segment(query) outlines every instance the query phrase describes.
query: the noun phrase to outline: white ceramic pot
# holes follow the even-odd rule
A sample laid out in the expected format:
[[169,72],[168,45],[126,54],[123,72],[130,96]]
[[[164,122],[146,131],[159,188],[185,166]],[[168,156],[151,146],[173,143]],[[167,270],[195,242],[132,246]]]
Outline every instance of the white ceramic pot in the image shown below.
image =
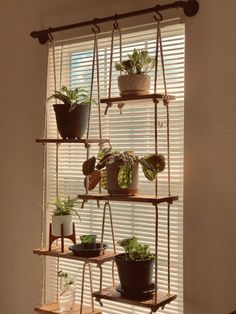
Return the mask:
[[72,224],[72,215],[68,215],[58,216],[54,215],[53,217],[52,215],[52,235],[57,236],[61,236],[61,224],[63,224],[63,226],[64,236],[68,236],[72,235],[73,231]]
[[131,95],[144,95],[149,93],[150,85],[150,76],[146,74],[129,74],[127,75],[120,75],[118,78],[118,86],[120,91],[120,95],[122,96]]

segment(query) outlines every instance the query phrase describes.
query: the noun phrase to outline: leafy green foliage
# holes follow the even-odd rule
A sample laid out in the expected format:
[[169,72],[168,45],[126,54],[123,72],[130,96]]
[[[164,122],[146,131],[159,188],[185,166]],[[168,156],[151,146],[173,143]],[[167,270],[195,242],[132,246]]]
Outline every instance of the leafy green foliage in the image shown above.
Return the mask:
[[145,176],[149,181],[153,181],[156,178],[157,174],[165,169],[165,160],[164,155],[160,154],[150,154],[152,155],[143,156],[145,157],[140,159],[140,164],[141,162],[143,172]]
[[71,285],[74,285],[74,281],[69,277],[68,273],[64,272],[60,270],[57,274],[59,278],[61,278],[63,281],[63,287],[64,289],[68,289]]
[[164,155],[160,154],[150,154],[140,158],[132,152],[128,151],[121,153],[118,151],[114,151],[110,148],[106,148],[99,151],[96,158],[94,156],[90,158],[83,163],[83,172],[86,176],[90,175],[94,172],[94,168],[96,163],[96,159],[98,160],[96,167],[96,169],[101,170],[101,178],[102,188],[107,189],[107,182],[106,171],[101,169],[103,169],[106,167],[107,163],[120,162],[119,169],[117,178],[117,182],[122,189],[128,188],[133,182],[132,171],[134,163],[138,162],[142,165],[142,169],[145,176],[149,181],[155,180],[157,174],[165,169],[165,160]]
[[74,208],[74,206],[78,203],[78,199],[76,198],[71,199],[68,195],[68,198],[65,200],[61,200],[58,196],[54,204],[56,208],[54,210],[54,215],[57,216],[70,215],[75,214],[80,220],[80,216],[77,209]]
[[96,243],[96,235],[83,235],[81,236],[80,237],[81,243],[85,244],[89,244]]
[[151,253],[148,245],[139,243],[137,238],[135,237],[130,237],[132,238],[127,238],[117,242],[117,244],[124,248],[127,262],[128,261],[130,260],[134,261],[143,260],[147,260],[153,258],[154,258],[154,254]]
[[[90,102],[90,98],[87,91],[84,89],[79,87],[74,89],[70,89],[65,86],[62,86],[60,91],[55,91],[55,93],[48,98],[48,100],[52,99],[56,99],[62,101],[64,105],[65,104],[71,107],[69,111],[71,111],[79,104],[89,104]],[[91,101],[91,103],[96,103],[96,102],[93,98]]]
[[123,61],[120,63],[115,63],[115,69],[122,72],[126,74],[137,74],[146,73],[150,72],[153,68],[155,64],[155,59],[153,58],[149,55],[147,50],[143,49],[134,49],[132,54],[128,54],[128,59]]

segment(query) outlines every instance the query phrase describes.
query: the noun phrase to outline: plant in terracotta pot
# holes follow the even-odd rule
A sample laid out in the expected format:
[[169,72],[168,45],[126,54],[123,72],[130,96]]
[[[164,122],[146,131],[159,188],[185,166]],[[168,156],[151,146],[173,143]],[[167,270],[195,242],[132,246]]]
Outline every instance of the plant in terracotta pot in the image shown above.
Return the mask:
[[[93,156],[83,163],[83,172],[85,176],[85,187],[87,186],[88,190],[92,190],[101,180],[101,186],[105,189],[107,189],[109,194],[118,194],[133,195],[138,193],[138,165],[141,164],[145,177],[152,182],[156,177],[158,172],[164,171],[165,165],[165,157],[161,154],[150,154],[140,158],[132,152],[126,151],[121,153],[117,151],[113,151],[110,149],[103,149],[98,154],[97,158]],[[98,163],[96,164],[97,159]]]
[[[53,99],[58,100],[62,103],[53,105],[56,117],[57,127],[60,134],[63,139],[73,139],[77,138],[81,139],[84,134],[87,127],[88,118],[89,112],[89,107],[90,99],[88,93],[85,89],[79,87],[74,89],[70,89],[63,85],[60,91],[55,91],[55,93],[48,98],[48,100]],[[92,103],[96,103],[95,100],[92,99]]]
[[115,256],[115,260],[117,267],[119,277],[120,281],[120,286],[117,287],[117,290],[123,295],[127,297],[140,299],[148,296],[156,290],[152,281],[153,269],[155,259],[155,255],[150,252],[148,245],[139,243],[137,237],[130,237],[117,242],[125,251],[125,253],[122,253]]
[[70,198],[68,195],[68,199],[63,200],[58,197],[56,199],[55,204],[54,202],[55,207],[52,218],[52,235],[60,237],[61,235],[61,226],[63,223],[63,230],[64,236],[68,236],[72,235],[73,231],[72,226],[72,222],[73,214],[75,214],[80,220],[80,216],[77,209],[74,208],[78,202],[78,198]]
[[84,235],[80,236],[81,244],[82,249],[95,249],[96,247],[96,239],[97,237],[98,236],[90,234],[92,235]]
[[57,273],[59,280],[60,278],[60,289],[58,297],[58,299],[61,313],[62,312],[70,311],[73,308],[75,300],[75,279],[66,272],[62,271],[60,271]]
[[134,49],[132,54],[128,54],[128,59],[123,61],[120,63],[115,63],[115,69],[123,73],[122,75],[118,76],[118,85],[120,92],[120,96],[133,95],[144,95],[149,93],[150,85],[150,77],[147,73],[151,71],[155,64],[155,59],[149,55],[147,50],[143,49]]

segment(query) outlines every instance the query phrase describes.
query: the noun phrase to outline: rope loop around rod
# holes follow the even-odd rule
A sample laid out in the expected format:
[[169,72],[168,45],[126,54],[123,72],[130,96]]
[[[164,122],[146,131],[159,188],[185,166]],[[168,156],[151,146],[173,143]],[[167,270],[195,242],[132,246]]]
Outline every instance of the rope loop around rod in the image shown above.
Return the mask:
[[99,34],[100,32],[100,28],[96,23],[98,19],[96,17],[93,21],[93,26],[95,27],[92,27],[92,30],[94,34]]

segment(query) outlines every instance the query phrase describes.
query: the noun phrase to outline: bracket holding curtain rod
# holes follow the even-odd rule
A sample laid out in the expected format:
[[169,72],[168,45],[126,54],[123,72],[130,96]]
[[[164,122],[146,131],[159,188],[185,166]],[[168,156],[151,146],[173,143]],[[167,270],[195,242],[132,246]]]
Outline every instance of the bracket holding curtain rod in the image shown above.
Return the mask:
[[186,1],[176,1],[172,3],[161,5],[157,5],[153,7],[141,10],[135,11],[130,12],[122,14],[116,14],[112,16],[107,17],[98,19],[98,18],[88,21],[58,27],[45,29],[46,30],[34,31],[30,33],[31,37],[38,39],[41,44],[46,44],[49,39],[49,34],[56,32],[58,32],[80,27],[92,25],[116,20],[145,14],[155,12],[163,11],[169,9],[176,8],[181,8],[184,10],[184,14],[189,17],[196,15],[199,9],[199,4],[197,0],[188,0]]

